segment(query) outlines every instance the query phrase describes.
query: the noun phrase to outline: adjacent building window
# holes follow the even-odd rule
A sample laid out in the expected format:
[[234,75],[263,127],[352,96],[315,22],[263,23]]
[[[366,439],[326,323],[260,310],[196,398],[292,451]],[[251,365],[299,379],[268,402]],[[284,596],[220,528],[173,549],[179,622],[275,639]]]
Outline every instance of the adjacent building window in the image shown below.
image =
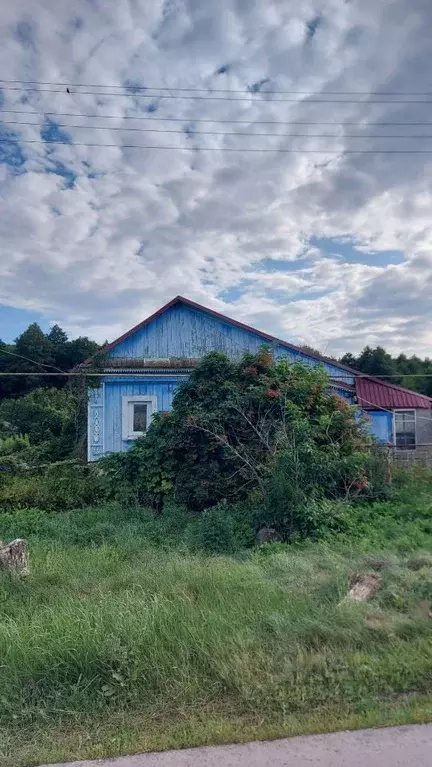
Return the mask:
[[394,411],[394,439],[396,447],[407,449],[414,449],[416,445],[416,423],[415,410],[401,410],[399,411]]
[[143,435],[146,431],[150,423],[151,416],[157,409],[157,399],[155,396],[141,395],[122,397],[122,436],[123,440],[134,440]]

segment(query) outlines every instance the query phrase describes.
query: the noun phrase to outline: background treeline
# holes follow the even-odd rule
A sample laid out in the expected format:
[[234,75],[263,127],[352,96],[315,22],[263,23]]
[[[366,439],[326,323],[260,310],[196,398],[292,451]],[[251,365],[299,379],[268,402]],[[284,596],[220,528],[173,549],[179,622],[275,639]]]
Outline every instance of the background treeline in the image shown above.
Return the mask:
[[391,383],[396,384],[432,397],[432,360],[428,358],[422,359],[414,355],[409,357],[402,353],[393,358],[383,347],[372,348],[367,345],[358,356],[347,353],[339,361],[364,373],[377,376],[392,376],[386,380]]
[[1,375],[3,373],[32,373],[69,371],[74,367],[96,353],[99,348],[98,344],[87,337],[79,337],[73,340],[69,340],[66,333],[56,324],[51,329],[49,333],[45,334],[37,323],[32,323],[11,345],[0,340],[0,399],[20,397],[38,388],[63,388],[67,382],[67,377],[55,376],[43,377],[39,375],[17,376]]

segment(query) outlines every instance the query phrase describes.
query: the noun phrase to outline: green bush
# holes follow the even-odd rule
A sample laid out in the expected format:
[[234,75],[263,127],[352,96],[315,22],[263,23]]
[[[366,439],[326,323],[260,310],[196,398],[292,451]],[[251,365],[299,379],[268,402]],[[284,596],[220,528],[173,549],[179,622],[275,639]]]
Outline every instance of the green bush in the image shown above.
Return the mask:
[[186,540],[192,550],[201,550],[212,554],[231,553],[242,547],[243,541],[237,540],[235,534],[233,520],[227,509],[226,504],[221,503],[211,508],[204,510],[195,521],[191,523],[186,533]]
[[0,458],[7,456],[26,450],[30,447],[30,442],[28,436],[29,435],[16,434],[7,436],[0,437]]
[[87,395],[81,381],[77,381],[74,385],[64,389],[47,388],[34,390],[22,397],[14,399],[5,399],[0,402],[0,432],[3,436],[17,439],[19,434],[26,434],[26,449],[21,450],[20,461],[28,465],[35,465],[63,460],[75,456],[82,457],[85,440],[86,409]]
[[35,473],[28,471],[3,472],[0,487],[0,508],[6,509],[21,508],[38,508],[48,511],[62,511],[97,503],[103,500],[105,492],[102,479],[98,472],[96,467],[83,465],[75,462],[48,465]]
[[[271,354],[264,349],[257,355],[246,354],[239,362],[217,353],[207,354],[175,395],[171,414],[156,414],[148,431],[126,454],[109,456],[100,462],[105,475],[108,498],[122,498],[131,504],[149,505],[160,511],[168,499],[199,513],[224,501],[231,508],[259,495],[266,520],[277,527],[285,537],[314,534],[318,524],[315,503],[322,499],[353,498],[370,496],[379,497],[386,487],[385,467],[378,471],[382,457],[378,450],[373,452],[374,464],[365,445],[371,445],[366,426],[355,408],[339,397],[326,393],[327,378],[323,368],[290,363],[286,360],[274,362]],[[253,514],[253,522],[260,523]]]

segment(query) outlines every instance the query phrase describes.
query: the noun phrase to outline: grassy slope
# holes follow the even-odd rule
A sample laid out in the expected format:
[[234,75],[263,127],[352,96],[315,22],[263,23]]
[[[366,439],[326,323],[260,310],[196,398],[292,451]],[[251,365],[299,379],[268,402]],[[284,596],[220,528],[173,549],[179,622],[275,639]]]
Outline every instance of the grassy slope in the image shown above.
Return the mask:
[[[157,542],[162,535],[145,514],[126,515],[115,508],[49,516],[26,512],[0,516],[0,537],[9,538],[19,531],[30,539],[33,572],[26,581],[17,583],[3,576],[0,583],[0,764],[18,766],[71,758],[96,757],[124,752],[364,726],[432,719],[432,630],[428,619],[432,572],[429,492],[418,488],[415,497],[411,489],[396,504],[376,505],[374,510],[361,512],[358,537],[291,548],[277,545],[239,560],[193,556],[145,543],[143,533]],[[341,604],[351,574],[357,570],[370,570],[378,566],[383,577],[382,589],[369,605]]]

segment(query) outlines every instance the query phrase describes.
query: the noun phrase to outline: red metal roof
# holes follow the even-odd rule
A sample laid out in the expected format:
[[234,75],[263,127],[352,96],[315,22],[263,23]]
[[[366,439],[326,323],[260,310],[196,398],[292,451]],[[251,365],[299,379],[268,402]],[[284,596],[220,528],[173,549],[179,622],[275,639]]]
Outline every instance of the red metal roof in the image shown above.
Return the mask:
[[372,409],[375,407],[379,409],[410,408],[431,408],[432,400],[428,397],[388,383],[379,381],[377,379],[358,376],[355,380],[355,386],[358,403],[358,405],[367,409]]

